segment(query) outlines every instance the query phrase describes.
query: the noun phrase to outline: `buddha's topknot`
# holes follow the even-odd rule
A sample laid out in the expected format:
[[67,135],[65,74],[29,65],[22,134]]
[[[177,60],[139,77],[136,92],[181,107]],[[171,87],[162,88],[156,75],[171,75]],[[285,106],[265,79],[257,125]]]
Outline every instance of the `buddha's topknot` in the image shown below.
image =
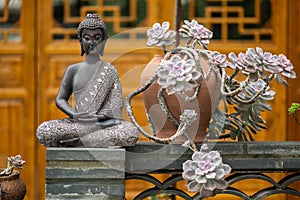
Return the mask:
[[103,33],[103,40],[106,40],[108,37],[106,26],[97,13],[90,13],[88,14],[87,14],[85,19],[79,24],[78,29],[78,38],[81,43],[82,39],[82,30],[85,29],[93,30],[96,29],[101,29]]

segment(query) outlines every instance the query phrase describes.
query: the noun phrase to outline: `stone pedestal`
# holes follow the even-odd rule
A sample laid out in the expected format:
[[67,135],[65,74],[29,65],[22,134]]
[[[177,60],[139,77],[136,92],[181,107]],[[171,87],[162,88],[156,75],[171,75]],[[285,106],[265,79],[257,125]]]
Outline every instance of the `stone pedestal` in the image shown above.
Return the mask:
[[47,148],[47,156],[46,160],[47,164],[46,169],[46,200],[52,200],[79,199],[82,200],[123,200],[125,195],[125,149],[119,148],[114,149],[104,148]]

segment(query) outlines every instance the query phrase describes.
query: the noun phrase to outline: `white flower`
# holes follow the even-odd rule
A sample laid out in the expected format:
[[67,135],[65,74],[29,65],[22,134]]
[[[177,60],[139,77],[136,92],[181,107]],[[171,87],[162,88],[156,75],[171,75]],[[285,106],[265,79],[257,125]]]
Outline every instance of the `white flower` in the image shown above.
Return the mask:
[[189,37],[199,41],[202,45],[207,45],[209,44],[209,40],[212,38],[213,34],[214,33],[203,26],[204,25],[198,24],[199,23],[195,20],[192,20],[190,23],[188,20],[184,20],[184,24],[185,23],[179,31],[183,37]]
[[14,167],[19,168],[23,168],[23,165],[27,162],[21,159],[23,158],[19,155],[15,155],[17,156],[12,156],[8,158],[8,160]]
[[211,57],[210,57],[209,61],[212,65],[217,66],[224,68],[226,67],[227,63],[226,55],[224,54],[222,54],[216,51],[215,51],[211,53]]
[[167,46],[172,45],[175,41],[174,36],[175,38],[176,32],[174,31],[168,31],[170,25],[169,22],[163,22],[161,26],[159,23],[155,23],[152,27],[151,29],[147,30],[148,41],[147,44],[149,46],[155,46],[153,45],[160,46]]
[[215,189],[225,189],[228,185],[226,181],[224,180],[225,176],[229,174],[231,170],[230,166],[226,164],[223,164],[221,155],[216,151],[212,151],[206,152],[206,149],[202,148],[200,152],[195,152],[192,156],[192,160],[188,160],[183,163],[183,173],[182,175],[185,180],[187,180],[187,187],[190,192],[199,192],[202,197],[207,197],[212,195]]
[[285,55],[281,54],[277,56],[275,56],[275,57],[278,63],[279,71],[283,76],[293,79],[296,78],[296,75],[294,71],[293,70],[294,67],[290,61]]
[[175,55],[169,60],[165,61],[164,66],[159,72],[158,70],[158,84],[167,89],[168,94],[172,94],[180,92],[186,90],[191,90],[194,86],[196,84],[195,82],[200,76],[200,72],[196,71],[195,67],[195,63],[193,59],[189,59],[185,60],[180,57],[181,56]]

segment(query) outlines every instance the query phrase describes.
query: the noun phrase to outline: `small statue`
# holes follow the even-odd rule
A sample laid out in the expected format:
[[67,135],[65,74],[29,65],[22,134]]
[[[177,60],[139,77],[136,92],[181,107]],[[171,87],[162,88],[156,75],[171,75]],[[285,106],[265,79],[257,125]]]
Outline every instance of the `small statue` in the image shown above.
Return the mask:
[[[138,133],[137,129],[132,123],[122,120],[122,111],[123,103],[122,92],[118,73],[114,66],[101,60],[99,54],[103,56],[105,44],[108,37],[106,27],[104,23],[97,14],[87,14],[86,19],[79,24],[78,31],[78,36],[81,46],[81,56],[86,53],[86,57],[83,62],[74,64],[68,67],[65,73],[56,98],[56,104],[59,109],[69,116],[69,118],[47,121],[43,123],[37,128],[36,135],[41,144],[47,146],[71,146],[98,147],[121,146],[131,146],[135,144],[138,138]],[[68,101],[73,92],[76,102],[75,109],[72,108]]]

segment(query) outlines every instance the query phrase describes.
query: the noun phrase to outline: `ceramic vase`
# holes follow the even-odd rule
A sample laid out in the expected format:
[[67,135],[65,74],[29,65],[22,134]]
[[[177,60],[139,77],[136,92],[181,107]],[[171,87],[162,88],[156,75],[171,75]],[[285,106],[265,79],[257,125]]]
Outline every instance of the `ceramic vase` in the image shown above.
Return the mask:
[[[200,91],[196,100],[189,103],[183,101],[179,94],[168,95],[166,91],[163,94],[168,108],[178,122],[180,115],[184,109],[194,109],[197,114],[197,120],[190,125],[187,130],[187,134],[197,143],[202,142],[206,138],[207,130],[212,114],[215,110],[219,102],[221,81],[217,79],[217,75],[213,72],[207,81],[203,80],[202,79]],[[156,137],[165,138],[170,137],[177,131],[176,127],[169,121],[159,105],[157,94],[161,87],[156,81],[151,84],[149,88],[142,93],[142,95],[145,106],[150,122],[155,130]],[[163,57],[162,55],[155,55],[142,72],[140,82],[142,86],[154,73]],[[206,73],[210,67],[208,60],[201,56],[200,59],[201,66]],[[183,143],[186,139],[182,136],[173,142],[175,143]],[[195,92],[193,91],[185,92],[190,96]]]
[[[3,200],[23,200],[25,196],[26,192],[26,187],[24,183],[20,178],[20,173],[17,171],[13,171],[13,172],[11,175],[7,176],[0,176],[0,199]],[[1,172],[1,168],[0,170]]]

